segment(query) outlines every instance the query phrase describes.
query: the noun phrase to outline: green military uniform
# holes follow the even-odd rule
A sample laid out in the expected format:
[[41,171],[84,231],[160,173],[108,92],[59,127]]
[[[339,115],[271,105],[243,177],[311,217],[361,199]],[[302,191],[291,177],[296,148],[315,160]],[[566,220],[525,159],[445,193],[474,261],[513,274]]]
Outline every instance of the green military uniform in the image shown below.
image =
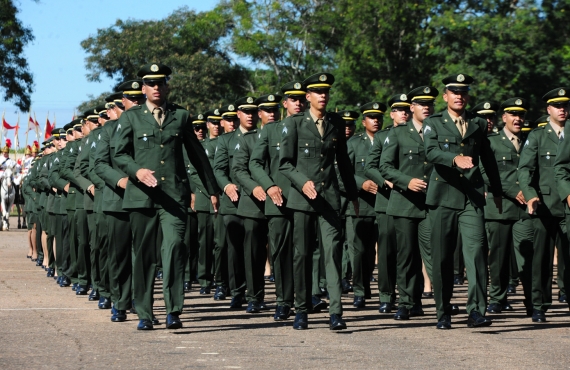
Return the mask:
[[[49,264],[48,265],[48,276],[54,276],[55,270],[55,260],[53,244],[54,240],[55,221],[53,217],[53,207],[54,193],[48,179],[50,169],[53,163],[54,154],[52,153],[44,156],[43,165],[40,173],[39,178],[44,196],[42,205],[43,221],[45,225],[44,230],[47,236],[46,241],[46,246]],[[50,145],[54,145],[52,142]]]
[[[465,110],[459,121],[463,132],[459,131],[454,120],[447,110],[426,118],[423,123],[423,130],[427,161],[433,163],[434,167],[429,180],[426,203],[430,208],[430,214],[432,230],[431,239],[431,247],[433,267],[432,274],[439,329],[450,329],[452,308],[450,301],[453,291],[453,256],[456,245],[457,233],[461,231],[467,275],[469,283],[467,304],[468,326],[487,326],[492,322],[484,317],[487,303],[487,255],[483,208],[485,204],[483,179],[480,168],[480,161],[485,167],[491,187],[500,187],[497,164],[489,146],[486,121]],[[468,86],[474,80],[469,76],[461,74],[443,79],[447,90],[460,94],[468,90]],[[470,156],[474,167],[462,170],[454,165],[457,156]]]
[[[167,327],[173,329],[183,327],[177,316],[182,312],[184,300],[184,269],[188,254],[184,240],[189,200],[189,188],[184,161],[183,148],[185,148],[189,159],[198,171],[210,194],[216,194],[218,190],[209,162],[189,123],[189,115],[187,111],[176,105],[166,103],[161,107],[153,107],[147,99],[146,104],[134,107],[123,113],[118,121],[116,132],[117,138],[114,158],[119,168],[129,176],[129,181],[124,194],[123,209],[130,211],[130,218],[133,235],[133,272],[134,286],[133,291],[140,320],[139,329],[151,329],[154,281],[158,254],[162,256],[163,272],[163,289],[167,316]],[[139,74],[146,86],[164,84],[171,71],[168,67],[157,64],[149,64],[141,68]],[[143,169],[150,169],[158,184],[154,187],[150,187],[138,181],[137,172]],[[157,245],[157,234],[159,227],[162,231],[162,245]]]

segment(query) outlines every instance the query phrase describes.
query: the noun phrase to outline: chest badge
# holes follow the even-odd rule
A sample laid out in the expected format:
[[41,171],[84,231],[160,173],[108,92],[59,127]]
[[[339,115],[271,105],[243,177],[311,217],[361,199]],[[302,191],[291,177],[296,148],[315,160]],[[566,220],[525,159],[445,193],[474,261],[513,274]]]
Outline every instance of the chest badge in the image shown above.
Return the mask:
[[310,150],[306,149],[303,151],[307,154],[310,152],[308,151]]
[[148,140],[147,137],[144,137],[143,140],[144,141],[146,142]]
[[444,144],[444,146],[446,149],[449,148],[449,144],[445,143],[447,144]]

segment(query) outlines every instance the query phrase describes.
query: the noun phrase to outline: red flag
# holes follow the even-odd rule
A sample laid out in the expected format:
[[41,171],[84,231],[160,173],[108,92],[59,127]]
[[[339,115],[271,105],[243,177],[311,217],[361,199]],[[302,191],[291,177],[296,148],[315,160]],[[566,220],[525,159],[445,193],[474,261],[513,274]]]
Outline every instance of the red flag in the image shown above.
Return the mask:
[[34,120],[30,115],[28,123],[28,128],[26,132],[27,132],[36,128],[37,127],[39,127],[39,125],[37,121],[34,121]]
[[8,123],[7,123],[5,119],[3,117],[3,128],[9,130],[15,129],[18,126],[16,125],[17,126],[12,126]]
[[46,121],[45,132],[44,139],[47,140],[51,135],[51,133],[54,127],[55,126],[51,124],[48,117],[47,119],[46,117]]

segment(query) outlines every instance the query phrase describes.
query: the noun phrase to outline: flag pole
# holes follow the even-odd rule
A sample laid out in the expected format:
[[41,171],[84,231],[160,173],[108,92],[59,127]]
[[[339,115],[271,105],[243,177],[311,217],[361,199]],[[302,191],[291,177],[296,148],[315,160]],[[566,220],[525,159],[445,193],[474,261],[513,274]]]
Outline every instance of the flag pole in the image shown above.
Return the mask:
[[37,141],[41,140],[39,138],[39,125],[37,121],[37,118],[35,112],[34,113],[34,119],[35,129],[36,139]]
[[14,140],[16,145],[15,144],[15,149],[14,153],[15,157],[14,159],[16,163],[17,161],[17,152],[19,148],[19,141],[18,134],[19,128],[20,112],[18,112],[18,117],[15,130],[15,136]]
[[4,126],[4,121],[5,123],[4,117],[4,113],[3,111],[2,120],[2,126],[0,130],[0,147],[1,147],[3,140]]
[[29,127],[31,116],[31,110],[30,110],[28,115],[27,128],[25,134],[25,148],[27,148],[28,142],[28,137]]

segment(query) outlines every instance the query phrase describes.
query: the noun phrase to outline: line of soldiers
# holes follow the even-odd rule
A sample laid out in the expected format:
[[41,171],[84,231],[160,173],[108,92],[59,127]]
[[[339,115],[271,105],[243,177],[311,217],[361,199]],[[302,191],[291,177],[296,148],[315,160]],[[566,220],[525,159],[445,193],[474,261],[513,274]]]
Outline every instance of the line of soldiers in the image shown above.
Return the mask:
[[[336,78],[325,72],[283,85],[281,93],[244,98],[192,118],[186,110],[166,100],[170,67],[154,62],[139,69],[139,79],[124,82],[106,100],[107,104],[92,108],[54,133],[43,145],[23,183],[30,239],[38,264],[63,287],[71,286],[77,295],[88,295],[102,309],[111,309],[113,323],[125,321],[129,310],[139,316],[138,330],[149,330],[159,323],[152,311],[155,279],[162,279],[168,329],[180,329],[185,294],[196,279],[204,296],[215,286],[214,300],[232,299],[228,307],[254,313],[269,309],[265,302],[265,265],[269,259],[276,290],[275,321],[287,320],[294,313],[293,329],[308,329],[308,314],[329,308],[331,330],[345,329],[341,294],[354,290],[354,306],[361,309],[371,297],[371,280],[375,257],[378,261],[379,311],[400,320],[423,315],[424,284],[432,282],[439,329],[448,329],[459,307],[451,304],[454,280],[454,254],[461,245],[468,283],[468,327],[484,327],[493,323],[485,314],[513,310],[507,300],[512,250],[523,287],[527,312],[534,322],[546,322],[545,313],[552,303],[551,286],[554,246],[558,248],[559,267],[569,262],[565,220],[570,202],[570,153],[556,150],[563,141],[570,97],[565,87],[552,90],[544,96],[548,114],[533,131],[525,117],[529,102],[516,96],[500,104],[484,102],[472,112],[466,109],[473,77],[460,73],[443,79],[446,110],[434,114],[434,101],[440,92],[433,86],[419,86],[408,93],[395,94],[387,105],[374,101],[362,105],[359,111],[327,112],[329,93]],[[382,130],[384,113],[389,109],[394,125]],[[497,113],[502,112],[503,129],[491,131]],[[354,135],[355,122],[361,114],[364,132]],[[559,271],[560,285],[569,286],[563,268]],[[278,121],[280,109],[285,109],[286,117]]]

